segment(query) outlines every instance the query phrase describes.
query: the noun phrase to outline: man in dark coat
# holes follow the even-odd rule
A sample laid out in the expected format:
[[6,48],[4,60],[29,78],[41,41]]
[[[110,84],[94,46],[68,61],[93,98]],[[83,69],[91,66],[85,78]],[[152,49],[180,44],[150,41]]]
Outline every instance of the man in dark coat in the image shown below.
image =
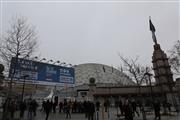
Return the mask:
[[133,110],[131,105],[128,99],[125,101],[125,103],[123,107],[124,108],[125,120],[133,120]]
[[133,110],[133,113],[134,117],[136,112],[137,116],[139,116],[139,112],[137,110],[137,104],[135,100],[133,99],[131,102]]
[[59,112],[60,114],[63,108],[63,103],[61,101],[59,104]]
[[56,113],[56,104],[57,106],[56,102],[53,102],[52,106],[53,108],[53,113]]
[[87,112],[88,116],[88,120],[93,120],[94,118],[95,106],[93,102],[88,101],[87,104],[87,109],[88,107]]
[[9,108],[11,115],[11,119],[15,118],[14,117],[14,114],[16,110],[16,104],[14,100],[13,99],[10,103],[10,107],[9,105],[10,108]]
[[48,120],[49,115],[51,108],[51,104],[48,99],[47,102],[45,104],[45,108],[46,116],[45,120]]
[[99,111],[100,106],[100,102],[98,100],[96,103],[96,110]]
[[108,101],[107,99],[104,103],[105,112],[107,112],[108,106]]
[[154,108],[155,114],[155,120],[156,120],[156,119],[161,120],[160,109],[160,103],[157,99],[154,103]]
[[83,104],[85,116],[86,119],[88,116],[88,102],[86,101],[84,101]]
[[97,120],[99,120],[99,115],[100,103],[98,100],[96,103],[96,112]]
[[26,102],[24,101],[22,101],[19,106],[20,112],[20,118],[22,118],[23,120],[25,109],[26,111]]
[[71,112],[70,114],[71,106],[71,102],[69,101],[65,107],[66,111],[66,119],[69,118],[71,118]]
[[34,116],[36,116],[36,112],[38,107],[38,102],[37,104],[36,100],[32,100],[32,111]]
[[121,100],[119,100],[118,105],[119,108],[121,112],[121,115],[123,115],[123,105]]

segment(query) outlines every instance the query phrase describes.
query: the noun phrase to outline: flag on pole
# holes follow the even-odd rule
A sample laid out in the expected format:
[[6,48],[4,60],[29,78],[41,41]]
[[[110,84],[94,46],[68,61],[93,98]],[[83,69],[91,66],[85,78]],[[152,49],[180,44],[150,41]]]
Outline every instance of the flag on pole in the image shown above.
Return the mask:
[[155,28],[151,21],[151,18],[149,18],[150,31],[155,32]]

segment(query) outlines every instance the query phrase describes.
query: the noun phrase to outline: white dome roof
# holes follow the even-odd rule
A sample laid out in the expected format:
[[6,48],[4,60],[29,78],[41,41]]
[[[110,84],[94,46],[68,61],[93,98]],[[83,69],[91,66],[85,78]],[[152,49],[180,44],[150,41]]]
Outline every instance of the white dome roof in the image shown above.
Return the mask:
[[122,72],[110,66],[100,64],[90,63],[86,63],[88,64],[84,64],[76,65],[75,68],[75,81],[76,85],[88,84],[90,78],[95,78],[95,83],[104,83],[119,84],[123,86],[132,85],[136,84],[127,76],[127,75]]

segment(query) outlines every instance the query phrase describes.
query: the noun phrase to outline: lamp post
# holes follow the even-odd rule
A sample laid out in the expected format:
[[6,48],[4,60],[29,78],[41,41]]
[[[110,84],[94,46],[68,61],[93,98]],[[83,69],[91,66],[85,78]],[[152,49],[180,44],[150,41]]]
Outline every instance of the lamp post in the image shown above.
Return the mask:
[[143,75],[147,75],[148,77],[148,79],[150,87],[150,91],[152,102],[154,101],[153,94],[152,96],[153,92],[151,79],[151,76],[154,75],[148,72],[147,72]]
[[38,56],[36,56],[32,58],[32,60],[37,61],[38,60]]
[[59,59],[58,61],[56,61],[52,64],[60,63]]
[[51,60],[48,60],[47,63],[52,62],[53,62],[52,58]]
[[61,65],[59,66],[66,65],[66,63],[64,62],[59,64]]
[[[144,76],[146,76],[147,74],[150,85],[151,93],[151,97],[153,100],[152,94],[152,90],[151,77],[153,75],[148,72],[148,68],[146,68],[146,73],[144,73]],[[147,120],[146,115],[146,113],[144,107],[144,100],[142,103],[142,114],[143,120]]]
[[64,67],[72,67],[74,65],[70,64],[66,64],[65,62]]
[[22,76],[24,80],[23,81],[23,86],[21,98],[21,101],[23,101],[24,93],[25,82],[25,78],[29,77],[29,75],[25,75],[23,76]]
[[[13,64],[14,68],[11,74],[10,84],[9,89],[9,93],[8,97],[11,97],[9,96],[12,92],[12,86],[13,78],[16,76],[14,76],[16,73],[16,68],[18,64],[18,57],[20,54],[21,53],[17,53],[15,59],[15,63],[10,63]],[[14,62],[13,60],[12,62]]]
[[47,58],[42,58],[42,59],[38,61],[42,62],[40,61],[45,61],[46,59]]

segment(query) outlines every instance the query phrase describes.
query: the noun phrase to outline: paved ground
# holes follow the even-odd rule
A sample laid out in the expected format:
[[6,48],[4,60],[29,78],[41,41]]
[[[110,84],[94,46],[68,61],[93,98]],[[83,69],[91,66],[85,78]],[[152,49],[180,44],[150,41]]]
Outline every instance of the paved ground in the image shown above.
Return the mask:
[[[102,108],[99,112],[99,120],[118,120],[116,116],[117,112],[117,110],[113,108],[110,108],[109,112],[103,112]],[[64,113],[58,114],[60,113],[51,113],[48,120],[67,120],[66,117]],[[173,115],[169,116],[163,116],[162,114],[162,119],[160,120],[180,120],[180,113],[178,114],[174,112],[170,113]],[[85,118],[85,114],[73,113],[71,116],[71,120],[87,120],[89,119]],[[45,113],[38,111],[37,114],[38,115],[31,120],[45,120]],[[146,115],[147,119],[148,120],[154,120],[154,114],[151,113],[151,114]],[[134,120],[143,120],[142,117],[142,115],[139,116],[141,117],[134,117]],[[16,112],[15,118],[19,118],[19,112]],[[22,120],[30,120],[27,117],[27,113],[26,111],[25,118]],[[96,119],[93,120],[98,120],[95,116]]]

